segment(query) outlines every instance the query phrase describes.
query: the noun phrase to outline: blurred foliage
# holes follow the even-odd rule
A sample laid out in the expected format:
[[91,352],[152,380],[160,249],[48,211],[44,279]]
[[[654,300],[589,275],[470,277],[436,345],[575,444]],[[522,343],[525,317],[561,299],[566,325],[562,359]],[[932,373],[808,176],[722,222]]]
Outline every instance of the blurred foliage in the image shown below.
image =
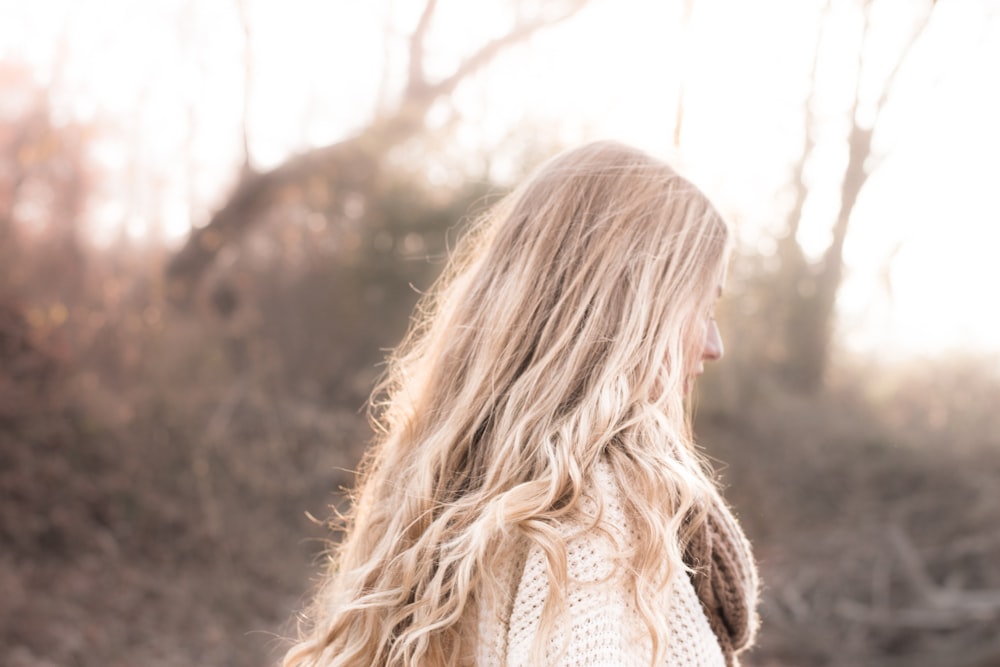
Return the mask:
[[[53,121],[42,96],[29,95],[30,103],[0,119],[0,254],[0,663],[7,665],[263,665],[282,648],[274,634],[287,632],[327,532],[305,514],[326,517],[328,503],[339,503],[369,436],[362,408],[386,350],[399,340],[419,292],[431,284],[464,220],[488,201],[489,183],[476,182],[466,188],[433,186],[418,172],[384,162],[366,192],[341,192],[323,175],[287,186],[249,232],[226,244],[205,273],[189,307],[175,309],[168,297],[166,249],[124,241],[102,251],[78,235],[88,190],[100,176],[86,163],[86,129]],[[698,432],[720,462],[728,493],[755,543],[765,578],[762,644],[745,662],[750,665],[936,665],[984,667],[1000,663],[995,629],[1000,621],[1000,491],[998,381],[966,362],[910,370],[841,363],[827,386],[814,395],[790,391],[773,374],[767,300],[756,262],[737,259],[724,321],[730,360],[706,377],[698,396]]]

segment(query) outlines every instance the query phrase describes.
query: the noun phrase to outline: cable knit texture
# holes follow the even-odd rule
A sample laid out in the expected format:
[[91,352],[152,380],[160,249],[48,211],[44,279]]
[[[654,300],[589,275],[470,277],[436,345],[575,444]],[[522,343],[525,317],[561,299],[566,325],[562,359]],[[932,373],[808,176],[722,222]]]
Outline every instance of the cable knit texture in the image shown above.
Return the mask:
[[692,578],[694,586],[712,628],[718,638],[729,666],[737,665],[736,654],[753,643],[758,624],[756,606],[759,582],[757,572],[750,555],[750,546],[735,518],[720,501],[709,509],[706,522],[687,546],[684,559],[694,572]]
[[[600,494],[604,509],[597,529],[581,533],[578,525],[565,525],[569,583],[564,591],[566,612],[559,618],[546,650],[546,664],[567,667],[649,667],[652,659],[652,641],[639,612],[633,604],[634,591],[626,579],[623,552],[631,547],[630,525],[623,509],[610,466],[604,461],[597,466],[592,492],[583,496],[583,513],[595,515],[598,505],[593,494]],[[724,505],[710,512],[706,528],[684,555],[696,570],[693,577],[679,567],[662,595],[662,612],[667,621],[666,652],[662,665],[673,667],[731,667],[737,664],[735,654],[751,643],[756,626],[755,606],[757,581],[745,537]],[[522,667],[532,665],[531,652],[545,602],[550,593],[545,553],[536,545],[524,552],[511,551],[499,576],[502,589],[511,592],[506,600],[480,604],[478,612],[477,666],[482,667]],[[735,576],[743,581],[721,582]]]

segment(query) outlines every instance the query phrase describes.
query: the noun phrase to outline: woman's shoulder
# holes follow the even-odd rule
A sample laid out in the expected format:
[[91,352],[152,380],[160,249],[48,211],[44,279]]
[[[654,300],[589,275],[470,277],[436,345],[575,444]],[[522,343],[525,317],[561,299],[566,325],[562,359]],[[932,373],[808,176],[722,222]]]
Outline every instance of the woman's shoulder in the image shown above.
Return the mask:
[[[510,560],[510,572],[499,574],[509,582],[511,595],[502,609],[488,610],[483,620],[493,619],[479,630],[492,638],[487,642],[493,655],[504,656],[500,663],[481,659],[479,665],[495,664],[532,665],[531,652],[546,606],[554,596],[563,609],[555,621],[548,654],[562,656],[551,664],[570,665],[614,665],[649,664],[652,642],[636,605],[634,579],[631,575],[630,560],[634,544],[633,527],[621,498],[627,488],[616,476],[611,463],[601,459],[587,479],[576,512],[556,526],[562,538],[560,545],[529,544],[519,558]],[[723,665],[721,653],[686,571],[680,566],[661,597],[659,613],[667,620],[669,665]],[[553,587],[553,578],[564,578],[566,584]]]

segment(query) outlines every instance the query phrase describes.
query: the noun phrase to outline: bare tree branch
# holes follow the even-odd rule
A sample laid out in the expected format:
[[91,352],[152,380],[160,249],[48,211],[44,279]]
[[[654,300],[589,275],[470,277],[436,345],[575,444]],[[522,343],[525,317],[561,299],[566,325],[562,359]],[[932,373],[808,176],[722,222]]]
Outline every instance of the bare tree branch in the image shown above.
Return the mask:
[[938,3],[932,0],[930,6],[905,45],[888,76],[876,106],[875,118],[873,122],[873,126],[877,125],[880,116],[895,86],[899,73],[914,47],[926,31]]
[[860,105],[862,86],[865,71],[864,64],[869,42],[871,39],[871,15],[873,3],[872,0],[866,0],[863,7],[863,18],[862,25],[861,44],[857,52],[857,60],[855,70],[854,94],[849,117],[853,125],[858,125],[857,114]]
[[[931,0],[931,5],[918,24],[894,64],[893,68],[887,77],[876,105],[871,125],[873,130],[878,127],[888,101],[896,85],[899,73],[907,60],[914,47],[920,40],[929,25],[936,6],[935,0]],[[869,164],[868,174],[874,173],[881,164],[882,156],[872,156]],[[855,124],[858,122],[851,115]]]
[[450,76],[430,86],[430,93],[432,97],[438,97],[452,92],[460,82],[494,59],[500,52],[513,45],[526,40],[539,31],[556,25],[573,17],[587,4],[587,0],[573,0],[565,10],[552,17],[540,18],[523,24],[517,25],[508,33],[489,42],[463,61]]
[[427,0],[422,13],[415,29],[410,38],[409,51],[409,70],[406,91],[407,96],[421,91],[427,87],[426,74],[424,66],[424,57],[426,50],[425,40],[437,5],[437,0]]
[[804,144],[801,157],[795,166],[793,181],[795,189],[795,202],[789,214],[787,227],[783,241],[786,259],[792,246],[797,247],[796,240],[805,201],[808,195],[808,189],[805,179],[805,167],[814,149],[816,142],[816,124],[814,100],[816,96],[819,65],[819,55],[828,13],[830,9],[830,2],[827,0],[820,13],[819,22],[810,71],[810,88],[805,105],[804,134]]
[[960,610],[969,615],[990,618],[1000,615],[1000,590],[959,590],[938,585],[929,574],[924,560],[912,540],[899,524],[892,524],[888,530],[889,537],[910,581],[923,598],[934,607],[952,610]]

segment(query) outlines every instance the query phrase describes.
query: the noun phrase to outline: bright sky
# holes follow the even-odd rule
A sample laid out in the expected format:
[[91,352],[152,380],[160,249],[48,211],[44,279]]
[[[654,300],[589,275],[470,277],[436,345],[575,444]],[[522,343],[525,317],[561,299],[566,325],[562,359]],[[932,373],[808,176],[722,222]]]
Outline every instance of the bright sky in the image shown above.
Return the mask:
[[[461,115],[451,153],[487,152],[497,176],[515,172],[526,141],[545,149],[597,137],[620,138],[673,159],[736,220],[749,243],[780,222],[790,165],[801,148],[803,111],[822,0],[695,0],[689,30],[682,29],[683,0],[594,0],[578,17],[509,52],[459,90],[449,105]],[[847,248],[848,278],[841,297],[842,329],[849,347],[896,355],[974,348],[1000,354],[1000,311],[992,292],[1000,283],[1000,196],[1000,75],[1000,0],[943,0],[899,76],[875,141],[884,158],[856,205]],[[99,238],[117,234],[123,225],[136,238],[157,232],[174,240],[221,201],[239,159],[246,45],[235,0],[0,0],[0,59],[28,62],[51,91],[59,112],[107,127],[97,152],[114,184],[95,204],[94,232]],[[418,0],[245,0],[253,71],[248,119],[252,157],[258,168],[276,164],[292,152],[337,140],[364,123],[376,107],[383,79],[390,99],[402,77],[404,39],[423,4]],[[806,248],[821,249],[827,237],[845,153],[845,102],[853,90],[860,15],[853,0],[832,0],[821,50],[818,151],[808,170],[814,185],[800,237]],[[508,0],[442,0],[431,40],[430,72],[447,72],[459,57],[509,25]],[[925,3],[914,0],[876,0],[862,99],[871,102]],[[678,90],[685,85],[684,133],[679,153],[671,149]],[[448,176],[449,156],[423,156],[431,172]],[[448,116],[449,107],[434,113],[435,123]]]

